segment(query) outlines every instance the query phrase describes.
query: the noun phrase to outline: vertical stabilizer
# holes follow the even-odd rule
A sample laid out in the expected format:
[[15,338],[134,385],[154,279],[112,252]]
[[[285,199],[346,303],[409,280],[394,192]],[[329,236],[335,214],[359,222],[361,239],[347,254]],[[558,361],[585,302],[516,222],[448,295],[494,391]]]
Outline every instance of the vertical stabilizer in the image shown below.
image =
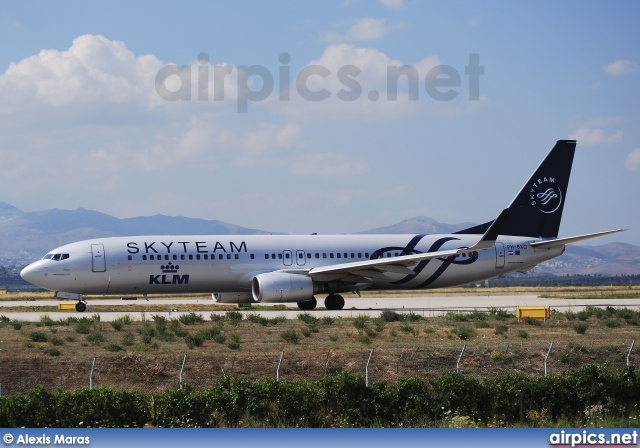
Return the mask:
[[554,238],[558,235],[576,144],[576,140],[559,140],[530,178],[509,206],[509,212],[501,228],[500,233],[506,235]]

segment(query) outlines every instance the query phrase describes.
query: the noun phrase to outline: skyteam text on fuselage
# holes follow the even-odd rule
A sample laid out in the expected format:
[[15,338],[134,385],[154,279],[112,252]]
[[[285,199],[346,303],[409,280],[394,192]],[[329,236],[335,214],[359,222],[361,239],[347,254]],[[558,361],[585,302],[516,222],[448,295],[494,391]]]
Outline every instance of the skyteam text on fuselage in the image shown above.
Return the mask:
[[61,246],[23,269],[20,276],[31,283],[56,292],[57,298],[77,300],[76,310],[85,311],[86,305],[83,296],[90,294],[161,294],[212,293],[213,300],[220,303],[296,302],[301,310],[312,310],[317,306],[316,295],[328,294],[323,303],[328,310],[342,309],[345,303],[341,293],[377,290],[439,288],[476,282],[516,271],[525,271],[542,262],[561,255],[568,244],[620,231],[620,229],[566,238],[557,238],[576,145],[574,140],[559,140],[511,203],[495,220],[451,234],[389,235],[261,235],[250,236],[226,235],[207,236],[197,235],[117,237],[88,240]]

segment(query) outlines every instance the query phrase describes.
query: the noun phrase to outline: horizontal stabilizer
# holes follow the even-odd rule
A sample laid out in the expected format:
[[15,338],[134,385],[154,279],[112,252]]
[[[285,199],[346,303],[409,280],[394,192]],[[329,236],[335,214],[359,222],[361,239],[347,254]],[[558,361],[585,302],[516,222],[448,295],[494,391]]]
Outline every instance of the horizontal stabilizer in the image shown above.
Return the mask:
[[549,248],[561,246],[574,243],[581,241],[599,237],[627,230],[628,229],[615,229],[617,230],[612,230],[577,236],[557,239],[543,241],[530,243],[530,246],[536,248]]

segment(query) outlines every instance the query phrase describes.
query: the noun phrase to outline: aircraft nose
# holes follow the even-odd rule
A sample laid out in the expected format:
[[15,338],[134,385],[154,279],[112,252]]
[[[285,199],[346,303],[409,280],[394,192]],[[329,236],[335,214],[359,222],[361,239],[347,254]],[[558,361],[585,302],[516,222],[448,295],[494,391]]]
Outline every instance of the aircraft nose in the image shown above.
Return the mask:
[[37,279],[39,275],[40,271],[37,266],[34,265],[37,263],[32,263],[21,270],[20,275],[24,280],[33,284],[36,284]]

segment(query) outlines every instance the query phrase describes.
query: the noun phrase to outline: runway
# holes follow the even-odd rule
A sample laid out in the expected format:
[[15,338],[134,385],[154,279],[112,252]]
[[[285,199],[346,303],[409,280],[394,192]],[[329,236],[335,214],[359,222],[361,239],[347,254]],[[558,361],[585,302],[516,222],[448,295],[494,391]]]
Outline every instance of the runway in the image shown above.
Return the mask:
[[[318,317],[328,316],[348,318],[363,315],[378,317],[383,310],[390,309],[400,313],[412,312],[427,317],[440,315],[450,312],[488,311],[493,308],[501,309],[514,313],[516,306],[548,306],[561,312],[568,311],[579,312],[587,306],[607,307],[626,307],[637,311],[640,305],[640,299],[572,299],[542,298],[532,294],[528,295],[448,295],[437,296],[362,298],[346,296],[345,309],[338,311],[320,309],[309,312]],[[216,304],[210,299],[198,298],[152,299],[148,301],[141,299],[131,301],[116,299],[94,299],[88,298],[88,311],[83,313],[72,311],[11,311],[3,312],[1,308],[12,307],[35,307],[50,306],[57,307],[59,300],[9,301],[0,302],[0,315],[14,320],[38,322],[44,314],[52,318],[85,317],[99,315],[101,321],[112,321],[127,314],[133,319],[149,318],[154,314],[163,314],[168,317],[176,318],[191,311],[172,311],[172,307],[179,305],[212,305],[211,311],[195,311],[208,320],[212,313],[224,315],[227,310],[215,311]],[[267,317],[283,316],[294,320],[302,311],[292,302],[287,309],[257,310],[250,308],[239,308],[243,312],[254,313]],[[124,309],[125,305],[134,305],[143,309],[152,305],[162,305],[167,311],[128,311]],[[123,306],[123,312],[98,312],[91,309],[95,305]],[[318,307],[322,306],[322,300],[318,299]],[[274,304],[259,304],[267,307]]]

